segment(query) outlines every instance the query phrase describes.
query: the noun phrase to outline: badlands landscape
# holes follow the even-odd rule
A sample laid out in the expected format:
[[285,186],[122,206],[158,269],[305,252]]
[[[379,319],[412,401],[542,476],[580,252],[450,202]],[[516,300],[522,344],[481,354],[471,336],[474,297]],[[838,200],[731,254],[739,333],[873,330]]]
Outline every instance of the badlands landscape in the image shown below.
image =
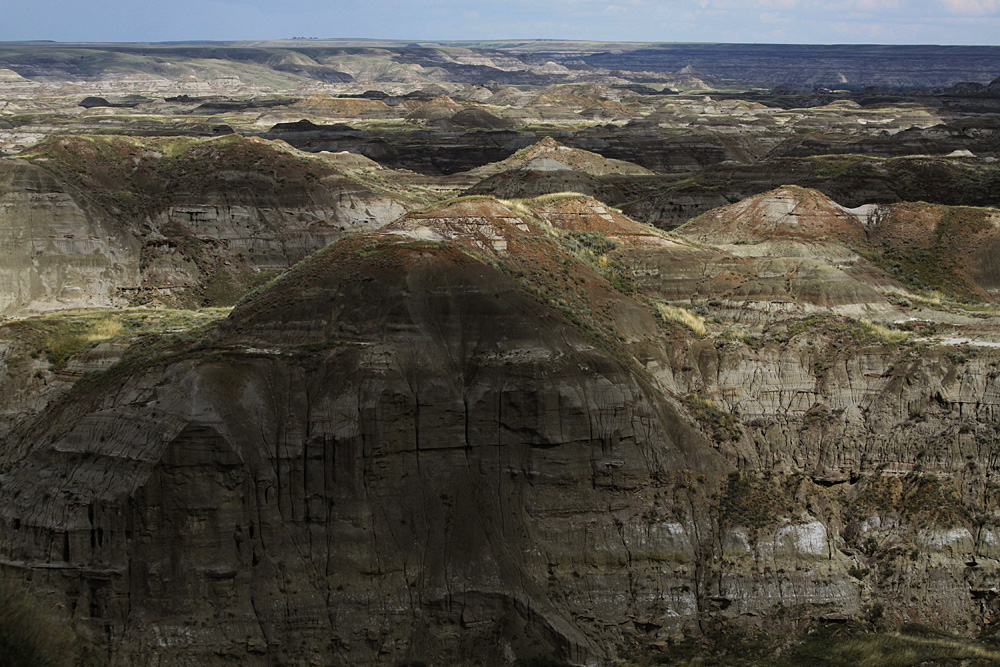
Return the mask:
[[0,663],[15,665],[622,665],[995,665],[1000,661],[1000,47],[706,45],[533,41],[435,43],[297,39],[268,42],[141,44],[0,43]]

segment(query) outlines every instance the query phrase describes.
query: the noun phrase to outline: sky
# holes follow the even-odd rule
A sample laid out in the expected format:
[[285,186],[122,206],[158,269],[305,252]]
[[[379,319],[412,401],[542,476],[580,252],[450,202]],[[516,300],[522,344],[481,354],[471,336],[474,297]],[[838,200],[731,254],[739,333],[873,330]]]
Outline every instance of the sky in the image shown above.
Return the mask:
[[296,37],[425,40],[558,39],[675,42],[957,44],[1000,45],[1000,0],[745,0],[296,0],[290,3],[267,0],[0,0],[0,41],[44,40],[98,42],[146,42],[196,40],[254,40]]

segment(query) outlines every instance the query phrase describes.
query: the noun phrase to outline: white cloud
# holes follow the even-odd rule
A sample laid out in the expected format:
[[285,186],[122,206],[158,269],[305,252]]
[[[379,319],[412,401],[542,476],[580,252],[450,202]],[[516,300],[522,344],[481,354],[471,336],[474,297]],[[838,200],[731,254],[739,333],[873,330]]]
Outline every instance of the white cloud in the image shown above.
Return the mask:
[[837,22],[829,26],[836,33],[856,38],[860,37],[872,43],[903,43],[917,41],[920,33],[920,26],[902,24],[842,22]]
[[900,8],[900,0],[850,0],[842,4],[852,9],[862,11],[876,12],[881,11],[895,10]]
[[1000,12],[1000,0],[942,0],[943,7],[950,13],[964,15],[979,16],[997,13]]
[[[759,17],[761,23],[767,24],[786,23],[790,23],[792,19],[782,16],[776,12],[762,12]],[[776,32],[782,32],[781,30]]]
[[796,9],[800,4],[800,0],[698,0],[698,5],[705,9],[748,10],[763,10]]

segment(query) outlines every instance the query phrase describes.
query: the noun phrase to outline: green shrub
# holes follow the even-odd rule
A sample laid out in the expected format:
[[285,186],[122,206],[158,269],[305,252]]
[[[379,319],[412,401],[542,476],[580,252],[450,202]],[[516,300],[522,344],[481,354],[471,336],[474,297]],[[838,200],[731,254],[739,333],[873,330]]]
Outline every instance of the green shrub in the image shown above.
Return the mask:
[[742,431],[738,420],[731,414],[722,410],[710,399],[704,397],[692,392],[681,399],[691,411],[694,416],[710,433],[716,443],[721,443],[729,441],[739,441],[742,436]]
[[742,526],[756,530],[775,524],[783,517],[795,514],[796,508],[790,499],[773,481],[745,473],[736,472],[729,475],[726,489],[721,502],[720,517],[724,523],[734,526]]

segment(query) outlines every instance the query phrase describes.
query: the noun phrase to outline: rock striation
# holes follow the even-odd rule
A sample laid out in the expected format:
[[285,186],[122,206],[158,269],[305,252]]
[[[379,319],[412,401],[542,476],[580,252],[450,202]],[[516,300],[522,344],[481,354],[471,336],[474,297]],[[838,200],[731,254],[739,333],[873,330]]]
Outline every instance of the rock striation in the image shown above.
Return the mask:
[[0,240],[0,313],[9,313],[31,308],[56,308],[105,307],[124,303],[120,287],[139,283],[140,241],[131,230],[103,212],[47,170],[24,161],[2,160],[0,164]]
[[[502,665],[538,658],[593,665],[727,628],[794,630],[821,620],[870,619],[889,628],[919,620],[970,635],[1000,619],[992,587],[1000,571],[1000,502],[989,480],[996,474],[997,350],[907,343],[837,313],[837,301],[790,290],[788,311],[760,309],[761,334],[723,335],[742,311],[724,303],[752,302],[780,281],[763,270],[772,259],[728,251],[800,230],[791,247],[832,254],[829,229],[855,230],[859,220],[816,193],[787,189],[733,210],[760,214],[760,223],[720,249],[648,228],[590,198],[568,194],[515,202],[469,196],[409,213],[375,231],[347,236],[313,255],[241,303],[229,317],[192,338],[138,353],[66,390],[35,418],[11,425],[0,455],[0,564],[10,576],[28,576],[79,635],[118,662],[377,665],[409,663]],[[712,335],[700,334],[661,309],[684,282],[719,283],[723,265],[744,267],[747,280],[716,307]]]
[[[298,156],[293,149],[233,135],[213,140],[172,139],[143,141],[120,138],[60,138],[48,140],[23,157],[0,161],[0,227],[3,231],[5,265],[0,271],[0,312],[7,314],[44,310],[116,305],[139,301],[231,304],[260,274],[284,269],[351,230],[375,228],[404,212],[406,195],[372,191],[353,165],[338,168],[336,156],[321,158]],[[220,168],[210,174],[202,171],[208,161]]]
[[[504,272],[453,247],[387,235],[346,239],[306,262],[237,310],[208,343],[223,356],[190,351],[65,400],[46,444],[31,445],[4,477],[3,496],[18,499],[4,516],[3,547],[7,567],[34,569],[54,556],[61,565],[45,583],[60,587],[61,571],[75,571],[93,595],[70,614],[91,637],[109,641],[120,661],[151,655],[162,661],[317,661],[333,664],[396,662],[404,658],[458,663],[472,655],[496,664],[535,654],[559,653],[581,662],[609,655],[597,629],[610,617],[655,617],[676,606],[675,632],[696,621],[697,599],[688,586],[695,547],[689,527],[675,521],[650,533],[631,497],[638,492],[653,499],[693,475],[719,476],[727,464],[628,363],[601,351],[558,311],[536,300]],[[513,241],[532,242],[516,215],[498,219],[496,210],[458,218],[486,217]],[[639,565],[659,594],[621,594]],[[675,574],[661,573],[658,563],[666,552],[680,554]],[[37,506],[51,479],[61,479],[56,497]],[[456,218],[423,219],[432,229]],[[565,595],[552,595],[560,580],[570,585]]]

